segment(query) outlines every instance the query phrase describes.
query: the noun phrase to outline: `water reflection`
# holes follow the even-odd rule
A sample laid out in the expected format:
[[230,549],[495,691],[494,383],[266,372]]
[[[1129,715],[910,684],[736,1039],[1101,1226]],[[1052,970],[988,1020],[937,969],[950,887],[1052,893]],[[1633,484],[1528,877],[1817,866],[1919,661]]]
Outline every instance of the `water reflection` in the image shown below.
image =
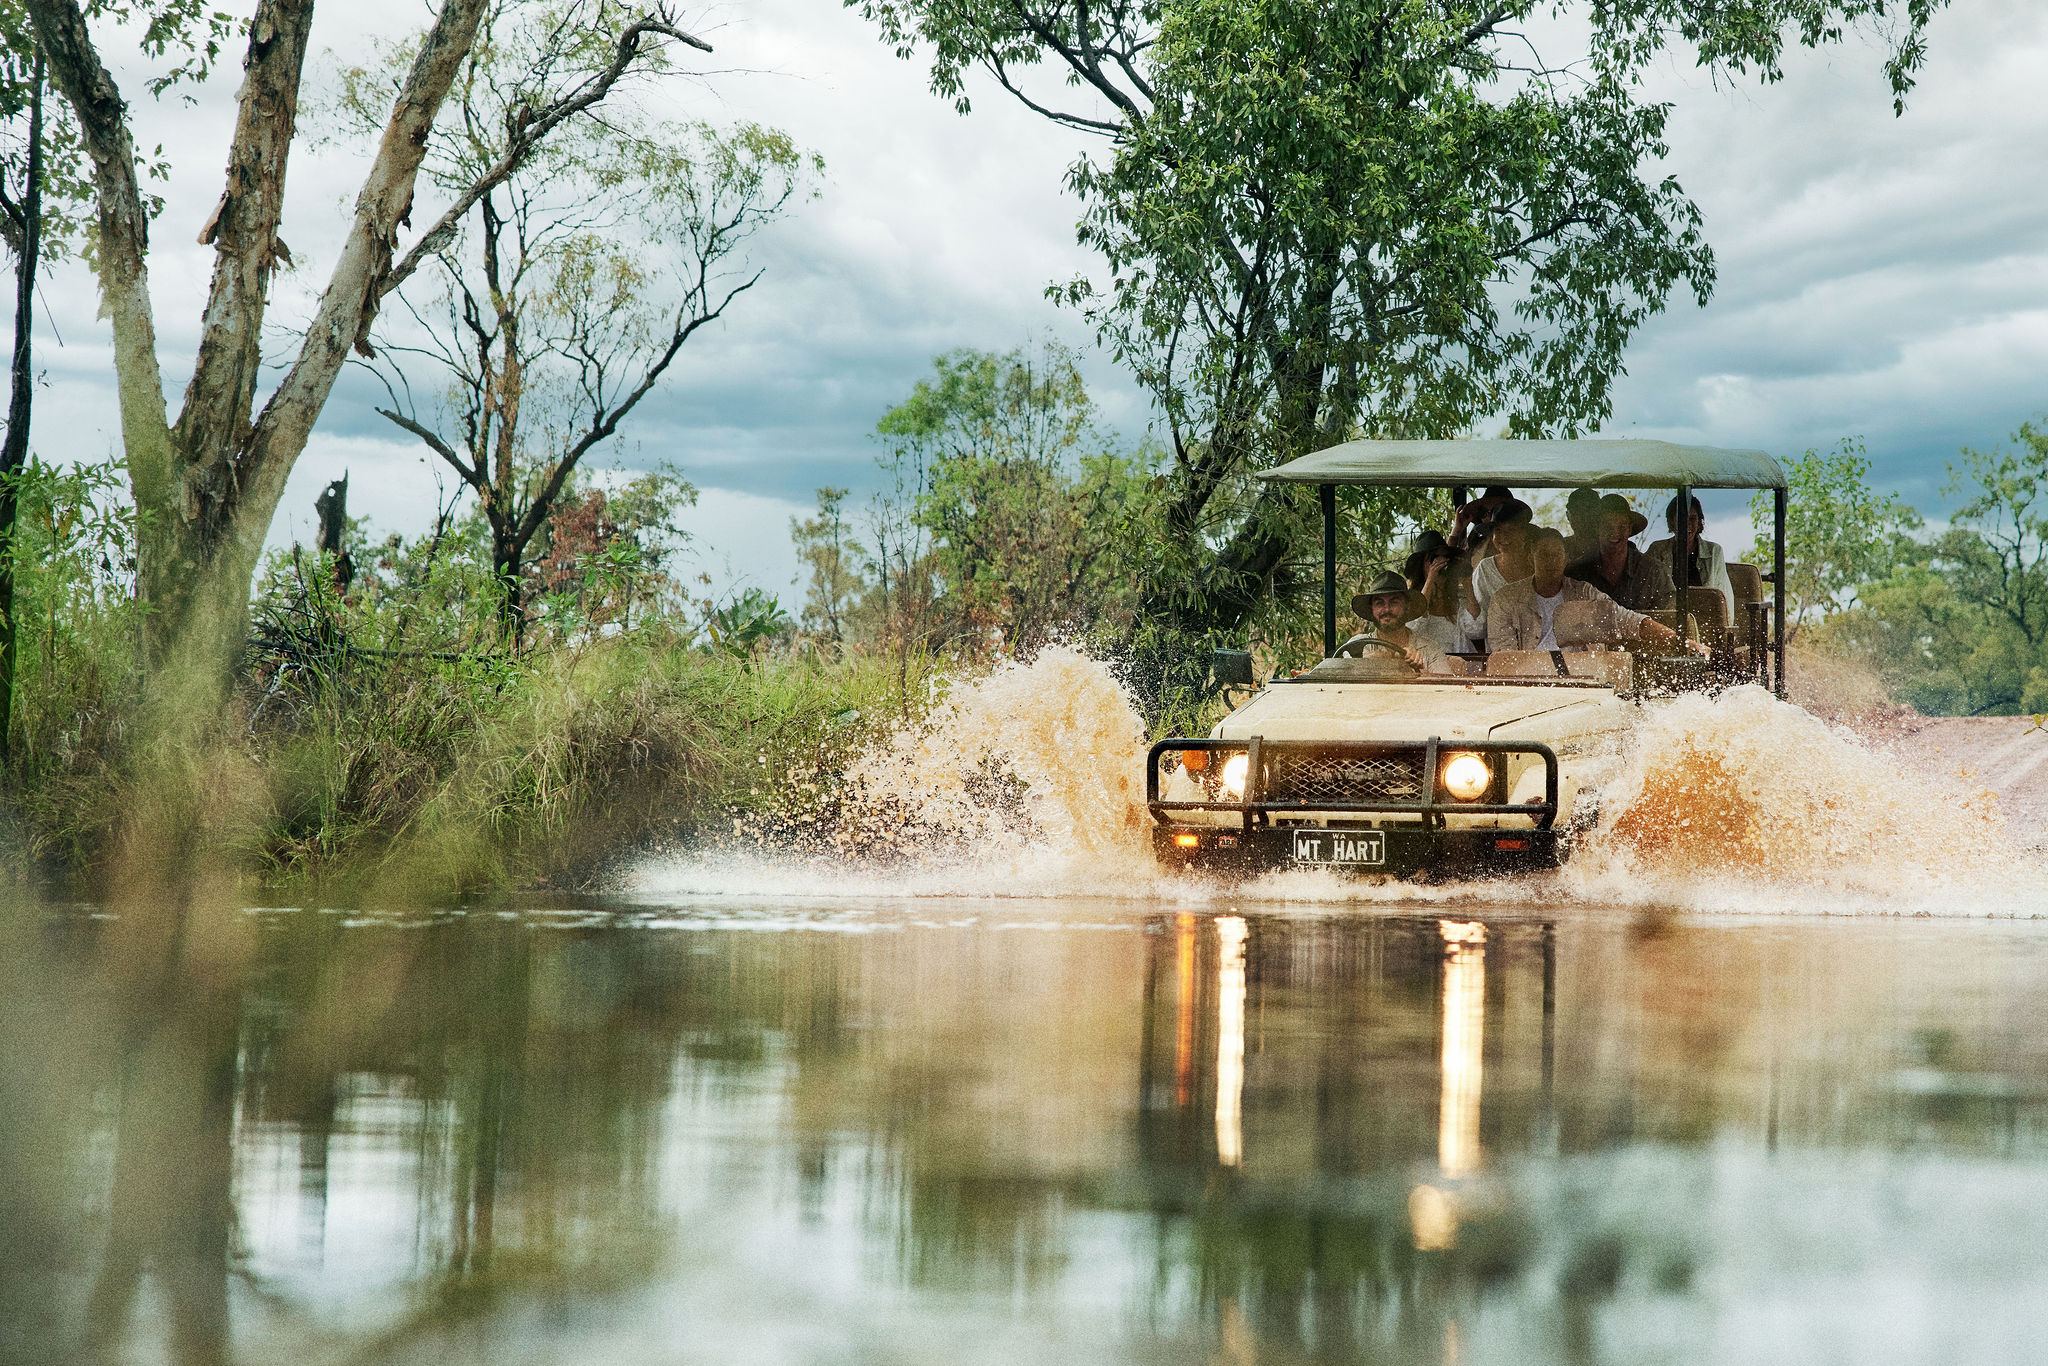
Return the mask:
[[1445,943],[1441,1059],[1442,1076],[1439,1115],[1438,1160],[1444,1178],[1455,1180],[1471,1174],[1479,1165],[1485,1007],[1485,926],[1477,922],[1445,921],[1438,922]]
[[1244,1025],[1246,986],[1245,954],[1246,922],[1237,915],[1219,916],[1215,922],[1219,947],[1218,996],[1217,1088],[1215,1122],[1218,1162],[1225,1167],[1237,1167],[1243,1158],[1242,1107],[1244,1084]]
[[392,1360],[481,1359],[509,1346],[583,1361],[642,1360],[657,1339],[679,1360],[905,1359],[1028,1360],[1041,1357],[1443,1361],[1635,1359],[1747,1323],[1781,1322],[1803,1275],[1858,1360],[1917,1360],[1882,1309],[1904,1274],[1920,1314],[1992,1295],[1974,1330],[1991,1348],[2039,1330],[2048,1261],[2033,1233],[2048,1207],[2048,1024],[2036,1012],[2048,959],[2025,926],[1633,926],[1601,919],[1157,915],[1027,927],[875,921],[875,934],[652,929],[599,915],[584,923],[478,914],[402,923],[310,914],[234,917],[233,952],[138,951],[106,922],[18,912],[0,952],[0,1266],[0,1343],[7,1359],[268,1360],[320,1351]]

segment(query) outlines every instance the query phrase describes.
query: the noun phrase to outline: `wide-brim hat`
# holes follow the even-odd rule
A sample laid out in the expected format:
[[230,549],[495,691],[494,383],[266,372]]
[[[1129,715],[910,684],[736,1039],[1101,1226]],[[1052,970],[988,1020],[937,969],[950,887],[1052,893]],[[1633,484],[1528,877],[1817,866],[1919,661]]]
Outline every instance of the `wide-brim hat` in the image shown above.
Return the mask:
[[1392,571],[1382,571],[1365,589],[1352,597],[1351,604],[1354,615],[1370,620],[1372,599],[1381,596],[1397,594],[1406,595],[1409,591],[1408,583],[1401,575]]
[[1648,518],[1629,504],[1626,498],[1618,494],[1607,494],[1600,499],[1600,511],[1603,516],[1610,512],[1618,511],[1627,513],[1630,519],[1630,537],[1641,534],[1649,525]]

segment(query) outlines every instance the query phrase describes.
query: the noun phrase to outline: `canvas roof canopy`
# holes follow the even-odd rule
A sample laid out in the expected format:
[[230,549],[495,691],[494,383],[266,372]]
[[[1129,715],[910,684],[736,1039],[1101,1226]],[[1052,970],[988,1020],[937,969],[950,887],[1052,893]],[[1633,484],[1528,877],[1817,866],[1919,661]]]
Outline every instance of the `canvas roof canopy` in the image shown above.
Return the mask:
[[1654,440],[1590,438],[1586,439],[1394,440],[1357,440],[1322,449],[1257,475],[1268,481],[1435,487],[1500,484],[1516,488],[1786,488],[1786,475],[1775,459],[1761,451],[1692,446]]

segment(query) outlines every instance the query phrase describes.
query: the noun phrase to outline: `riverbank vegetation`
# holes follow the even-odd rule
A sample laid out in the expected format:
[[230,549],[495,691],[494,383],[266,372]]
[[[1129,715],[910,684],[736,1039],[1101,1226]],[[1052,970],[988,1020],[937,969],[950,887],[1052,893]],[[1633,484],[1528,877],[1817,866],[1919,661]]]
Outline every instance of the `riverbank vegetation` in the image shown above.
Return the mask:
[[[1630,337],[1677,292],[1705,302],[1715,271],[1697,208],[1661,166],[1668,106],[1647,98],[1640,77],[1664,53],[1776,80],[1788,47],[1831,45],[1886,11],[1868,0],[1771,0],[1732,16],[1654,0],[1583,6],[1585,58],[1532,77],[1521,6],[1314,5],[1295,0],[1190,0],[1115,12],[860,0],[854,6],[964,114],[975,68],[1056,124],[1102,136],[1067,176],[1098,271],[1054,287],[1151,401],[1160,437],[1132,447],[1108,437],[1067,352],[951,353],[880,424],[882,491],[863,505],[832,488],[793,530],[810,578],[796,616],[760,587],[708,601],[686,589],[671,516],[691,495],[679,472],[618,480],[585,470],[686,349],[758,279],[747,239],[808,197],[820,165],[777,130],[663,122],[640,94],[686,77],[710,44],[652,11],[605,0],[443,0],[423,28],[303,93],[312,7],[259,0],[252,15],[151,4],[93,15],[71,0],[33,0],[0,30],[0,182],[50,192],[3,199],[18,296],[0,531],[16,581],[0,584],[0,661],[11,661],[6,835],[49,866],[82,875],[149,852],[164,882],[188,883],[207,859],[274,879],[457,890],[585,869],[602,850],[718,823],[834,763],[867,727],[915,714],[937,676],[1074,638],[1112,661],[1155,726],[1193,723],[1208,647],[1252,645],[1285,668],[1316,651],[1314,501],[1255,477],[1261,468],[1356,435],[1585,432],[1605,420]],[[225,188],[201,237],[214,256],[189,379],[172,414],[151,284],[154,162],[137,161],[129,101],[100,45],[141,42],[152,95],[206,73],[247,37]],[[265,549],[292,471],[349,364],[384,380],[384,416],[452,471],[464,491],[419,538],[378,539],[346,518],[346,481],[328,489],[314,548]],[[87,218],[120,401],[119,458],[62,472],[30,458],[35,263],[80,247]],[[292,255],[279,236],[290,153],[311,137],[358,152],[363,177],[340,246],[293,328],[270,295]],[[1348,574],[1379,569],[1407,529],[1448,520],[1436,493],[1345,489],[1338,555]],[[1881,34],[1895,108],[1909,92],[1935,4],[1915,5]],[[1048,105],[1012,79],[1041,60],[1072,79]],[[1959,540],[1926,561],[1939,574],[1975,572]]]
[[[219,839],[260,881],[350,891],[386,885],[445,894],[591,873],[613,854],[664,838],[717,832],[742,819],[774,820],[876,733],[924,705],[934,664],[924,654],[895,659],[804,647],[771,602],[691,600],[672,572],[678,547],[670,522],[689,486],[660,472],[603,488],[573,485],[522,585],[535,616],[520,647],[505,645],[487,521],[471,511],[414,540],[351,528],[352,579],[341,585],[337,557],[294,548],[268,556],[258,583],[251,636],[229,705],[196,749],[170,764],[187,781],[216,786],[196,803],[222,817]],[[23,580],[23,647],[8,815],[17,848],[53,874],[90,884],[119,847],[125,817],[165,773],[163,752],[131,743],[146,707],[139,653],[143,610],[132,590],[133,511],[118,498],[118,472],[104,466],[59,473],[35,465],[22,498],[31,559]]]
[[[1853,440],[1826,452],[1809,451],[1792,466],[1788,523],[1788,607],[1794,642],[1813,654],[1850,662],[1874,672],[1895,700],[1935,715],[2007,715],[2048,713],[2048,427],[2028,422],[1992,451],[1965,449],[1950,467],[1946,493],[1955,503],[1941,522],[1867,486],[1868,461]],[[1760,543],[1768,539],[1768,499],[1753,507]]]

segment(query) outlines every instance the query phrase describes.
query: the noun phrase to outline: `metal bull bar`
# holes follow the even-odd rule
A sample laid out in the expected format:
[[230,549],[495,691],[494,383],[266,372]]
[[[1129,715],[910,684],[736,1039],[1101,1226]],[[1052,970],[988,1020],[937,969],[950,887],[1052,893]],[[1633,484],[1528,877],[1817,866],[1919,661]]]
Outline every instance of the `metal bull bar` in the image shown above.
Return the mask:
[[[1306,811],[1417,814],[1426,828],[1442,828],[1445,814],[1510,814],[1536,817],[1536,829],[1551,829],[1559,812],[1559,764],[1554,750],[1536,741],[1459,740],[1447,743],[1433,736],[1424,743],[1375,741],[1268,741],[1255,735],[1246,740],[1169,738],[1155,743],[1148,752],[1146,770],[1146,803],[1155,820],[1165,824],[1166,813],[1183,810],[1213,810],[1241,812],[1244,832],[1269,823],[1273,814],[1297,814]],[[1324,757],[1411,756],[1421,750],[1424,801],[1302,799],[1270,802],[1263,791],[1263,760],[1276,752],[1298,752]],[[1526,754],[1541,757],[1545,767],[1545,799],[1540,803],[1518,804],[1456,800],[1443,793],[1439,768],[1440,756],[1447,753]],[[1168,801],[1160,799],[1159,759],[1168,751],[1245,752],[1247,769],[1244,793],[1238,800]],[[1497,778],[1504,784],[1504,769]]]

